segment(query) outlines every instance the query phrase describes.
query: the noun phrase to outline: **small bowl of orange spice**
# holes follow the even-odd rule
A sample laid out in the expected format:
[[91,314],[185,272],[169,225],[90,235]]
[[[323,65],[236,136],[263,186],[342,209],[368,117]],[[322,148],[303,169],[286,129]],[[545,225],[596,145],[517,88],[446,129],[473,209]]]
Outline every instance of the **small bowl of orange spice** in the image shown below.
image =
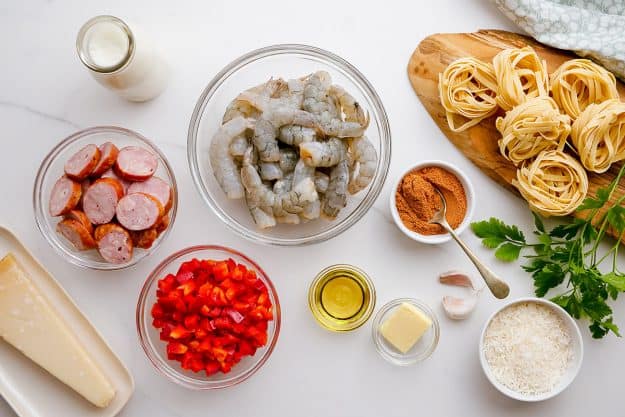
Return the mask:
[[446,202],[446,218],[451,227],[459,234],[467,228],[471,220],[475,204],[473,187],[466,175],[456,167],[446,162],[437,160],[428,160],[420,162],[406,170],[399,178],[392,190],[390,201],[391,213],[396,224],[405,235],[418,242],[430,244],[439,244],[451,240],[451,236],[440,226],[429,222],[436,212],[442,208],[442,203],[440,195],[437,190],[441,192]]

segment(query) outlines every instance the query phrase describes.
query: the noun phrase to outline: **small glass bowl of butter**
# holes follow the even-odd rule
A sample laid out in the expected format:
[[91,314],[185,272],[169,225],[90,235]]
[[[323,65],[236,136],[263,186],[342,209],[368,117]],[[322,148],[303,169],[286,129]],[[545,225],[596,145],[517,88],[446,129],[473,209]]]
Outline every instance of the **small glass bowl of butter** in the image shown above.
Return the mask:
[[439,340],[440,326],[435,314],[429,306],[420,300],[409,298],[400,298],[391,301],[381,307],[374,319],[372,327],[373,338],[376,349],[383,358],[396,365],[403,366],[414,364],[424,360],[430,356],[436,348]]

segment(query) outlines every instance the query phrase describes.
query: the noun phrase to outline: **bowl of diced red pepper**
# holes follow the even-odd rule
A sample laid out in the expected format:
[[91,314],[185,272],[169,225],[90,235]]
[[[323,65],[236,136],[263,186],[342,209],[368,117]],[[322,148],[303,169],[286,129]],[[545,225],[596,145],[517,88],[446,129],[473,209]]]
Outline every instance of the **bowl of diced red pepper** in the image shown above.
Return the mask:
[[232,249],[219,246],[195,246],[174,253],[157,266],[147,279],[139,296],[136,319],[140,342],[149,360],[159,372],[178,384],[195,389],[215,389],[236,385],[253,375],[266,361],[274,349],[279,333],[281,316],[278,297],[272,282],[256,263],[244,255]]

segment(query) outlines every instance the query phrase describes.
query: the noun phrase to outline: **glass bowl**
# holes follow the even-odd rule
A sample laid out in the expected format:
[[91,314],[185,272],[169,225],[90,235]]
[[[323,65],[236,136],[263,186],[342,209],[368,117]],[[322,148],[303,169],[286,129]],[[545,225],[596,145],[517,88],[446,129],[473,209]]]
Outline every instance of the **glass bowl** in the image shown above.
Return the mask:
[[[98,126],[79,131],[66,138],[54,147],[44,159],[36,176],[33,192],[33,203],[36,223],[43,236],[54,249],[64,258],[73,264],[88,268],[100,270],[118,270],[134,265],[155,251],[167,237],[174,224],[178,202],[177,185],[173,171],[165,156],[152,141],[133,131],[119,127],[109,126]],[[51,191],[57,179],[64,174],[64,164],[73,154],[86,145],[92,143],[99,144],[111,140],[118,148],[133,145],[148,149],[156,155],[159,161],[159,165],[155,175],[161,178],[169,183],[174,194],[172,206],[169,212],[170,224],[149,249],[134,248],[132,259],[122,264],[114,264],[104,261],[100,256],[97,250],[81,251],[74,249],[70,242],[56,232],[56,225],[63,217],[52,217],[49,213],[48,207]]]
[[[139,340],[142,347],[149,360],[159,373],[176,383],[185,387],[198,390],[207,390],[223,388],[239,384],[250,377],[260,369],[270,356],[273,351],[277,341],[281,324],[281,312],[279,300],[275,287],[264,271],[252,260],[241,253],[226,247],[211,245],[201,245],[187,248],[172,254],[160,263],[148,277],[139,295],[136,312],[136,323]],[[273,308],[274,319],[268,323],[268,340],[265,346],[257,350],[255,356],[246,356],[226,374],[219,372],[210,376],[182,369],[179,362],[167,360],[166,343],[159,338],[159,331],[152,326],[151,308],[156,300],[156,293],[158,286],[158,280],[169,273],[176,273],[181,263],[194,258],[203,259],[224,260],[230,258],[256,272],[257,276],[266,285]]]
[[[391,301],[381,307],[375,316],[372,326],[372,335],[376,349],[381,356],[392,364],[403,366],[411,365],[422,361],[428,358],[435,350],[438,344],[440,333],[440,326],[437,317],[431,308],[424,302],[416,299],[408,298],[400,298]],[[395,310],[401,303],[407,303],[415,307],[431,319],[432,323],[430,327],[410,350],[404,354],[394,348],[382,335],[379,329],[381,325]]]
[[[196,105],[189,125],[187,150],[192,178],[203,199],[220,219],[241,236],[255,242],[274,245],[295,246],[321,242],[338,235],[356,223],[370,209],[381,190],[389,168],[391,152],[391,137],[388,119],[380,99],[371,85],[356,68],[343,59],[327,51],[310,46],[285,44],[266,47],[250,52],[235,60],[218,73],[203,91]],[[243,200],[229,200],[219,186],[214,177],[208,156],[208,149],[213,135],[221,124],[222,116],[228,104],[244,90],[267,81],[272,77],[297,78],[318,70],[325,70],[332,76],[333,82],[346,88],[370,115],[371,121],[366,134],[378,152],[378,162],[373,180],[369,186],[355,195],[349,195],[347,205],[333,221],[320,219],[299,225],[278,225],[270,229],[260,230],[254,223]]]
[[[370,317],[375,307],[376,301],[376,294],[374,285],[371,279],[363,270],[351,265],[341,264],[336,264],[328,267],[322,270],[315,278],[310,286],[308,294],[308,301],[309,307],[313,316],[320,326],[328,330],[336,332],[346,332],[354,330],[362,326]],[[336,317],[324,307],[323,298],[323,289],[328,283],[334,279],[344,277],[356,282],[362,292],[362,304],[357,312],[351,316],[346,318],[342,318]]]

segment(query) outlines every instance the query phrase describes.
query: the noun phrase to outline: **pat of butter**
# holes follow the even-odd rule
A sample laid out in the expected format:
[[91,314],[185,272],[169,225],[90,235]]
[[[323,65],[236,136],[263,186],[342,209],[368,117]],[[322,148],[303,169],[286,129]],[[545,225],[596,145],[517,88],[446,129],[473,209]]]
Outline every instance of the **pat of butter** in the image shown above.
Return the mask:
[[409,351],[432,325],[432,320],[420,310],[412,305],[406,303],[402,303],[391,316],[382,323],[380,327],[380,332],[385,339],[398,350],[404,354]]

